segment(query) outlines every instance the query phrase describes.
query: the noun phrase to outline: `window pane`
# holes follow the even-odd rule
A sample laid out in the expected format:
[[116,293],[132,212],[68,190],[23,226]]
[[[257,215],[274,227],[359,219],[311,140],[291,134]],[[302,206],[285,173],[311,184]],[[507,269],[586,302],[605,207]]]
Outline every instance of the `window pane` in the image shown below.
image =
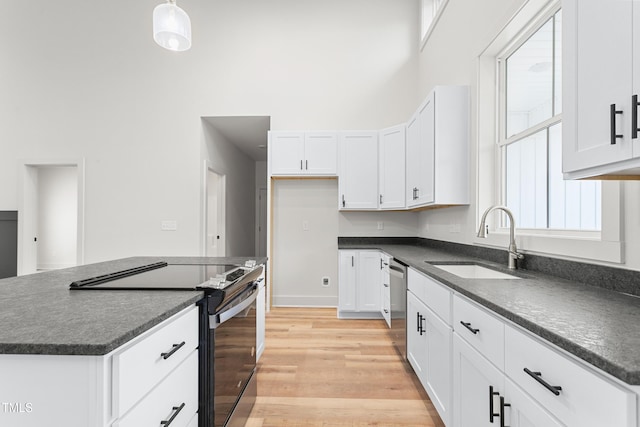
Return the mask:
[[506,151],[506,205],[512,210],[517,226],[523,228],[547,228],[547,131],[543,130],[522,140],[513,143],[507,146]]
[[562,147],[561,142],[561,123],[549,128],[549,228],[558,229],[587,230],[601,230],[601,183],[597,181],[564,181],[561,166]]
[[507,110],[506,125],[506,134],[507,138],[552,117],[553,93],[553,19],[547,22],[508,58],[506,62],[506,106]]
[[562,12],[560,9],[555,16],[555,42],[554,65],[554,111],[554,115],[558,114],[562,112]]

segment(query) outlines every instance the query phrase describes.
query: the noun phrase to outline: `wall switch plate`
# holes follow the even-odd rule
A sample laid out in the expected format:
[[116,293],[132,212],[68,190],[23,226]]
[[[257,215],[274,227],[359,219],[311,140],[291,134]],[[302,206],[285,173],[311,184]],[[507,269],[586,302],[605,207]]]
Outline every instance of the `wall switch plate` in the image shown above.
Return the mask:
[[327,276],[323,277],[322,278],[322,286],[325,287],[329,287],[330,284],[329,277],[325,277]]
[[383,230],[384,228],[384,222],[382,221],[378,221],[377,224],[377,229],[379,230]]
[[161,222],[161,230],[164,231],[176,231],[177,229],[177,221],[173,220],[165,220]]
[[303,220],[302,223],[302,227],[303,231],[308,231],[309,229],[309,224],[308,220]]

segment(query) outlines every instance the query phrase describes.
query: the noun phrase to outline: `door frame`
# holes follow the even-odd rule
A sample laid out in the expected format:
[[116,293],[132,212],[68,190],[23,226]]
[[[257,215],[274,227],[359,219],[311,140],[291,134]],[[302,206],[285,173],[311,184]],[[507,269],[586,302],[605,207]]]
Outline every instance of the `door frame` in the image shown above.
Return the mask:
[[201,226],[201,256],[207,256],[208,215],[208,176],[209,172],[213,172],[221,177],[221,185],[220,183],[222,197],[220,197],[221,205],[220,210],[222,214],[217,216],[218,220],[218,229],[223,230],[219,244],[220,244],[223,252],[222,256],[226,256],[226,174],[222,173],[211,165],[210,160],[205,159],[204,163],[202,179],[201,206],[202,217]]
[[73,158],[71,159],[38,159],[20,160],[18,166],[19,173],[18,182],[18,258],[17,275],[33,273],[36,271],[26,271],[26,265],[29,261],[29,250],[32,237],[28,232],[29,225],[37,221],[37,214],[33,205],[38,195],[37,187],[33,185],[32,181],[34,170],[40,167],[76,167],[77,175],[77,227],[76,250],[76,265],[84,265],[85,232],[85,158]]

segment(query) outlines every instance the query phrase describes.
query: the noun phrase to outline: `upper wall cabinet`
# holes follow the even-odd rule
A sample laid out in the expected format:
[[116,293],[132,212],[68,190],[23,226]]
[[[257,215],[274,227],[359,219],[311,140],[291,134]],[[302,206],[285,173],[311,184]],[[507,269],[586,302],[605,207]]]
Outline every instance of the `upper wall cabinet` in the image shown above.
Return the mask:
[[406,157],[406,202],[408,208],[434,207],[446,205],[460,205],[469,204],[468,181],[469,111],[469,94],[467,86],[437,86],[429,95],[407,124]]
[[378,209],[379,194],[378,189],[378,132],[340,132],[339,137],[339,210],[374,210]]
[[402,209],[406,207],[405,198],[405,146],[405,125],[400,125],[385,129],[379,132],[379,208],[384,210],[391,209]]
[[337,134],[330,132],[278,132],[269,132],[269,162],[271,175],[294,176],[304,175],[309,176],[326,176],[337,175]]
[[638,136],[638,96],[640,92],[640,42],[640,0],[608,2],[597,0],[563,0],[563,171],[566,179],[574,179],[603,176],[623,178],[640,175],[640,140]]

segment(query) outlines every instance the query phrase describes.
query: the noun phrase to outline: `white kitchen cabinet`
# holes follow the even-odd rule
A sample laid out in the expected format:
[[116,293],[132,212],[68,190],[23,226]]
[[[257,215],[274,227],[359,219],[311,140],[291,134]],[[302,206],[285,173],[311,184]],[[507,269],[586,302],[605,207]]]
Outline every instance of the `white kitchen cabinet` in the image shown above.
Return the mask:
[[338,301],[338,317],[381,318],[381,294],[380,290],[381,284],[381,252],[364,250],[359,251],[339,250],[339,278]]
[[[6,354],[0,356],[0,376],[2,383],[11,385],[0,390],[0,402],[16,404],[14,413],[0,408],[0,424],[25,427],[39,427],[45,425],[63,425],[67,427],[96,427],[142,425],[158,425],[176,412],[171,408],[186,404],[175,418],[175,425],[187,426],[197,416],[198,398],[198,322],[198,308],[194,305],[178,313],[108,354],[99,356]],[[173,343],[186,343],[165,360],[159,354],[173,349]]]
[[326,176],[337,175],[337,134],[333,132],[298,132],[278,131],[269,133],[269,159],[270,175],[275,176]]
[[468,185],[469,153],[469,95],[467,86],[437,86],[427,97],[407,124],[406,145],[406,203],[408,208],[433,207],[451,205],[464,205],[469,203]]
[[378,180],[378,132],[341,132],[339,138],[339,210],[377,210],[379,203]]
[[399,125],[379,131],[379,188],[380,192],[379,201],[379,206],[381,210],[394,209],[403,209],[406,207],[405,198],[406,176],[405,172],[406,158],[406,150],[405,125]]
[[499,419],[490,416],[492,408],[496,414],[498,409],[497,404],[499,400],[496,395],[490,395],[490,392],[504,393],[504,374],[494,366],[456,333],[453,333],[453,387],[454,427],[489,427],[499,425]]
[[637,109],[632,100],[633,95],[640,95],[640,74],[636,71],[640,65],[640,52],[636,47],[640,41],[640,0],[605,2],[597,0],[564,0],[562,5],[563,21],[563,170],[566,180],[597,176],[640,175],[640,141],[633,129],[633,116],[638,117]]
[[407,310],[407,357],[410,363],[439,414],[445,425],[451,425],[452,377],[452,329],[450,323],[451,292],[442,285],[409,267],[408,272]]

